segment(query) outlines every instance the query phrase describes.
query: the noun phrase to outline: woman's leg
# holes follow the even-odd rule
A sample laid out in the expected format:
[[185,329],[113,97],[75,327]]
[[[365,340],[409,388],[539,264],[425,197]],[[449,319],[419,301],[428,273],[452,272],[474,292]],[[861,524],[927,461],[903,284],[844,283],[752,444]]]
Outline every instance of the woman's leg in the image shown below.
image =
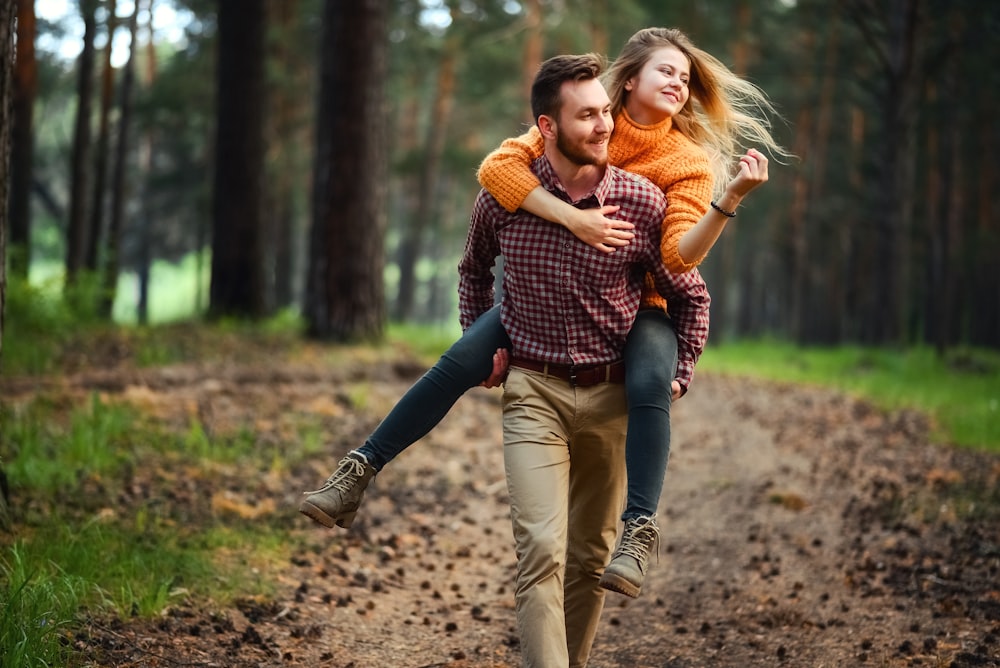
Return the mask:
[[669,457],[671,433],[670,425],[671,389],[677,362],[677,336],[669,319],[663,311],[647,309],[639,312],[627,340],[624,355],[626,367],[626,390],[629,408],[628,434],[626,441],[626,464],[628,475],[628,491],[623,520],[645,516],[652,516],[656,513]]
[[508,348],[512,345],[501,323],[498,305],[481,316],[463,335],[404,395],[360,448],[347,454],[321,488],[307,494],[299,507],[299,511],[324,526],[350,528],[361,502],[365,489],[377,472],[404,449],[424,436],[444,417],[460,396],[489,377],[493,367],[493,353],[499,348]]
[[659,531],[655,517],[670,452],[670,428],[671,386],[676,368],[677,336],[669,319],[663,311],[641,310],[629,334],[625,347],[626,387],[628,406],[628,429],[626,441],[627,499],[623,515],[624,527],[620,541],[600,581],[601,587],[633,597],[639,595],[650,555],[658,545]]
[[499,306],[495,306],[477,319],[453,345],[439,359],[403,396],[358,450],[377,471],[412,444],[424,436],[441,421],[459,398],[469,389],[478,385],[490,375],[493,367],[493,353],[499,348],[510,348],[511,343],[500,321]]

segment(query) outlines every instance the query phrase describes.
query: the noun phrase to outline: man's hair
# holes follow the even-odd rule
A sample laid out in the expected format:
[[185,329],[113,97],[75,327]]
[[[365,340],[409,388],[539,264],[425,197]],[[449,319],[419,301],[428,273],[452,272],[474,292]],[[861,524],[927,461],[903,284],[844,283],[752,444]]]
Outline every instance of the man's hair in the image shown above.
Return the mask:
[[556,117],[561,109],[561,85],[568,81],[584,81],[599,78],[605,69],[605,59],[598,54],[590,53],[581,55],[562,55],[551,58],[543,62],[534,80],[531,90],[531,106],[533,116],[536,122],[541,115]]

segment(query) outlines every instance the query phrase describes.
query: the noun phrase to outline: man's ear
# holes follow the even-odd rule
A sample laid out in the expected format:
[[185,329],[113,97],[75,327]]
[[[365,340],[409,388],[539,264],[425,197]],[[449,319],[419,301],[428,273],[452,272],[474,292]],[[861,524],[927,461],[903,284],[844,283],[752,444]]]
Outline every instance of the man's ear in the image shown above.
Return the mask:
[[540,132],[544,138],[552,140],[556,139],[557,125],[555,119],[547,115],[540,115],[538,118],[536,123]]

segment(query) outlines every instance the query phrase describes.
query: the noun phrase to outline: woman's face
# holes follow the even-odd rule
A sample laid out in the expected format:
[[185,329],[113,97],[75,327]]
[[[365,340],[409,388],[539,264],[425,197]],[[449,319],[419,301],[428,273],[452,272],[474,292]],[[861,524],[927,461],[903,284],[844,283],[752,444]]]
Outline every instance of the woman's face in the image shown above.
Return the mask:
[[624,87],[628,94],[625,106],[632,119],[639,124],[650,125],[658,123],[679,113],[689,99],[690,66],[686,57],[680,50],[670,45],[654,50],[637,75],[627,81]]

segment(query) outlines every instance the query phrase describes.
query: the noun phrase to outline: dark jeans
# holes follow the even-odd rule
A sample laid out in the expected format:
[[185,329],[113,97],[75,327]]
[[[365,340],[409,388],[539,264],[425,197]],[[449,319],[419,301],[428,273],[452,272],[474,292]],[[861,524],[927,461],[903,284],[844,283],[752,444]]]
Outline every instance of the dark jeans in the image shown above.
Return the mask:
[[628,403],[628,428],[626,440],[626,465],[628,477],[628,491],[623,519],[654,514],[657,508],[669,457],[671,437],[670,412],[672,403],[671,384],[675,376],[677,360],[677,337],[671,321],[662,310],[640,310],[627,338],[624,353],[626,369],[626,391]]
[[365,455],[372,466],[378,471],[409,446],[424,436],[442,420],[455,403],[467,390],[477,386],[489,376],[493,367],[493,353],[499,348],[511,348],[511,343],[500,321],[500,307],[496,306],[479,317],[439,359],[403,396],[358,451]]
[[[671,384],[675,372],[677,353],[677,338],[669,319],[663,311],[644,310],[639,313],[627,339],[625,350],[626,392],[629,402],[628,435],[626,441],[626,465],[628,473],[628,495],[623,519],[656,513],[670,450],[670,430]],[[492,357],[497,348],[511,348],[511,343],[500,321],[498,305],[481,316],[403,396],[359,450],[377,471],[436,426],[463,394],[486,379],[492,370]]]

